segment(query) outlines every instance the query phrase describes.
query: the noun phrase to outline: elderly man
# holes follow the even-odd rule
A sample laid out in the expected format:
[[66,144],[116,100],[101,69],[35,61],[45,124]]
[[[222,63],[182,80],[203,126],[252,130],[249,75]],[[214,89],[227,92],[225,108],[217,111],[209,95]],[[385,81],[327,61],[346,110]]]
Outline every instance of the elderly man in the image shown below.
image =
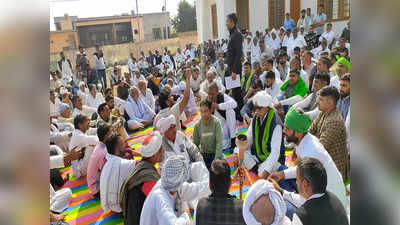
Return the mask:
[[198,162],[202,162],[203,160],[199,150],[195,144],[182,132],[177,130],[176,120],[173,114],[169,116],[161,119],[157,122],[156,127],[160,132],[163,136],[162,141],[162,146],[165,152],[164,156],[163,163],[170,157],[174,155],[181,155],[185,158],[188,163]]
[[72,135],[71,140],[69,145],[69,149],[77,148],[80,149],[85,149],[84,153],[84,157],[80,160],[76,160],[72,161],[72,171],[76,178],[78,178],[87,174],[88,163],[94,147],[99,143],[98,137],[93,135],[87,135],[86,132],[89,128],[90,119],[86,116],[79,114],[74,119],[74,125],[75,129]]
[[214,82],[210,84],[208,90],[208,94],[207,98],[212,104],[212,111],[215,116],[221,121],[221,125],[223,129],[223,149],[230,148],[232,152],[235,146],[236,128],[236,116],[235,109],[237,105],[236,101],[231,97],[224,93],[220,93],[217,83]]
[[144,102],[139,96],[139,90],[135,87],[131,87],[130,90],[130,95],[127,100],[124,107],[126,113],[129,119],[127,122],[130,129],[133,129],[142,128],[152,124],[153,119],[155,114],[153,110],[146,104]]
[[89,107],[95,108],[97,109],[100,104],[105,102],[104,98],[102,94],[97,92],[96,87],[96,86],[92,84],[90,85],[89,86],[89,93],[86,97],[86,102]]
[[279,188],[279,187],[275,182],[275,187],[279,190],[284,197],[298,196],[297,201],[301,207],[297,208],[293,218],[292,224],[300,225],[307,224],[313,225],[314,224],[321,224],[322,220],[324,224],[335,225],[339,224],[344,225],[348,225],[349,223],[345,208],[336,195],[327,190],[327,182],[328,184],[327,172],[322,163],[318,159],[310,157],[305,157],[297,162],[296,177],[296,181],[298,185],[300,198],[297,194],[287,192]]
[[207,96],[207,91],[209,87],[212,82],[216,82],[218,86],[219,90],[219,92],[224,93],[225,93],[225,88],[221,81],[219,77],[216,76],[216,71],[214,67],[212,67],[207,71],[206,75],[206,79],[201,83],[200,88],[200,95],[202,99],[206,98]]
[[136,160],[130,160],[121,158],[125,143],[122,137],[118,134],[113,134],[108,138],[107,138],[105,143],[108,154],[106,154],[106,162],[101,172],[100,181],[100,192],[101,206],[104,211],[111,210],[118,213],[122,211],[120,204],[120,191],[123,183],[125,179],[129,174],[130,170],[134,168],[136,164]]
[[[267,178],[272,172],[279,171],[286,169],[284,152],[285,152],[284,144],[282,134],[282,122],[275,112],[272,103],[272,98],[265,92],[259,92],[254,96],[253,101],[254,107],[256,114],[254,118],[251,121],[247,134],[249,142],[248,148],[245,152],[244,163],[247,169],[257,172],[259,177],[263,178]],[[295,184],[285,183],[287,184],[282,183],[288,190],[293,190]]]
[[133,70],[132,81],[132,85],[136,87],[138,86],[138,82],[141,80],[146,80],[145,78],[140,72],[138,68],[134,68]]
[[242,211],[243,201],[237,199],[233,195],[228,194],[231,183],[230,167],[226,160],[215,160],[212,164],[210,170],[210,176],[209,180],[212,193],[211,195],[205,198],[200,199],[197,206],[195,213],[194,220],[195,218],[195,224],[202,225],[215,225],[219,224],[242,225],[246,224],[244,220],[242,215]]
[[74,117],[72,117],[71,112],[70,106],[68,104],[60,102],[58,105],[58,111],[60,116],[57,118],[57,122],[60,123],[73,123]]
[[[300,109],[296,109],[292,107],[286,115],[285,122],[284,134],[288,142],[292,142],[296,144],[295,152],[298,158],[311,157],[319,160],[323,165],[326,170],[327,176],[327,190],[335,194],[340,200],[343,205],[347,208],[348,202],[342,177],[331,157],[317,137],[308,132],[310,126],[312,122],[310,118]],[[283,171],[272,173],[269,178],[279,181],[283,179],[291,179],[296,178],[296,165]],[[304,198],[301,202],[301,197],[292,193],[292,194],[283,196],[298,208],[304,203]]]
[[60,130],[59,131],[58,126],[56,123],[52,123],[50,117],[50,137],[49,135],[50,140],[50,144],[55,145],[56,145],[61,148],[63,152],[69,152],[68,147],[70,140],[70,139],[72,135],[72,131],[66,130]]
[[72,117],[74,117],[80,114],[82,114],[86,116],[91,118],[93,113],[97,112],[95,108],[84,105],[83,104],[81,97],[79,95],[75,95],[72,97],[72,101],[74,108],[74,109],[72,113]]
[[290,219],[286,215],[286,205],[284,200],[280,193],[274,188],[273,184],[266,180],[260,179],[251,186],[244,200],[243,207],[243,216],[246,224],[257,225],[273,225],[290,225],[291,223]]
[[61,101],[57,98],[56,97],[55,92],[54,90],[50,90],[50,96],[49,100],[50,106],[50,117],[53,118],[57,118],[59,116],[58,109],[58,105],[60,102]]
[[139,96],[141,97],[145,104],[146,104],[153,110],[151,111],[155,111],[155,102],[154,97],[152,91],[148,88],[147,87],[147,82],[144,80],[139,80],[138,82]]
[[328,86],[320,89],[319,96],[317,102],[318,107],[320,112],[310,127],[309,132],[318,138],[320,142],[331,156],[342,176],[344,181],[347,177],[349,169],[348,166],[348,159],[347,157],[348,151],[346,143],[346,130],[344,120],[341,115],[337,107],[337,102],[340,96],[339,91],[334,87]]
[[196,124],[194,128],[193,139],[194,144],[200,149],[202,155],[207,168],[210,169],[211,164],[214,159],[221,159],[223,147],[222,142],[222,128],[220,120],[212,114],[212,102],[207,100],[203,100],[200,104],[201,120]]
[[324,87],[329,85],[330,83],[330,77],[328,73],[324,72],[321,72],[317,73],[313,81],[312,88],[312,93],[309,94],[306,98],[299,102],[293,105],[294,108],[300,108],[308,115],[309,115],[312,120],[318,116],[319,110],[317,106],[317,102],[318,92],[320,90]]
[[134,169],[132,169],[121,186],[120,203],[124,217],[124,225],[139,225],[140,217],[145,200],[153,188],[156,183],[160,178],[160,176],[155,167],[155,164],[162,162],[164,151],[162,148],[162,137],[158,131],[156,131],[151,135],[147,136],[142,143],[141,148],[142,160],[137,163]]
[[190,83],[191,76],[191,72],[190,68],[186,68],[185,72],[186,82],[186,87],[182,98],[177,102],[175,102],[173,97],[171,93],[171,89],[166,87],[163,88],[160,93],[158,100],[160,108],[161,109],[155,118],[153,124],[157,125],[158,121],[159,120],[163,118],[167,117],[170,115],[174,115],[176,122],[176,124],[180,124],[180,120],[181,116],[184,111],[185,108],[188,103],[190,96],[190,89],[191,81]]
[[184,157],[180,155],[168,157],[162,169],[161,178],[153,188],[149,195],[147,197],[144,203],[140,218],[140,225],[180,224],[189,224],[191,221],[189,217],[189,213],[185,203],[209,195],[210,193],[208,176],[196,182],[187,183],[191,171],[188,170],[188,166]]

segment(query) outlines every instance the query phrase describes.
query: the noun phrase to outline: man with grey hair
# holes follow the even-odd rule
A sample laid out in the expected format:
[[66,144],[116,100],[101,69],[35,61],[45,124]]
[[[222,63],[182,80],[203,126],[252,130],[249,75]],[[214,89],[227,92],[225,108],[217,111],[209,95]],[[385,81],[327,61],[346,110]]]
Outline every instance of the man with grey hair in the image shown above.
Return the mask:
[[191,224],[188,208],[186,203],[189,201],[195,200],[209,195],[210,193],[208,177],[197,182],[187,183],[187,181],[191,172],[188,168],[188,166],[183,156],[177,155],[168,158],[162,169],[161,178],[154,187],[146,199],[143,206],[140,218],[140,224],[145,225],[149,224],[153,225],[166,224]]
[[212,82],[209,86],[207,92],[207,98],[212,104],[212,111],[215,116],[221,121],[221,125],[223,130],[223,149],[230,148],[232,152],[235,146],[236,126],[236,114],[235,109],[237,106],[237,102],[231,97],[226,94],[220,92],[217,82]]
[[125,104],[124,108],[126,113],[129,118],[127,121],[129,129],[133,129],[142,128],[147,126],[151,124],[153,120],[155,114],[153,110],[146,104],[144,102],[139,96],[139,90],[135,87],[134,86],[130,88],[130,94]]

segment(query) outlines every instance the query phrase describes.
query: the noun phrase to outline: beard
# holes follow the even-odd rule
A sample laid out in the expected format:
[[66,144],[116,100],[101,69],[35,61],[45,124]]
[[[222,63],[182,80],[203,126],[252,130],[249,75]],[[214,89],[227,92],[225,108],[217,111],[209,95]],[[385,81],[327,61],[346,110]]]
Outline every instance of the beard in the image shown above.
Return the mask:
[[349,94],[350,93],[345,93],[341,91],[340,92],[340,96],[343,98],[347,97]]
[[297,137],[293,134],[294,135],[288,136],[285,137],[287,142],[290,142],[288,143],[292,142],[296,144],[298,144],[298,140],[299,141]]

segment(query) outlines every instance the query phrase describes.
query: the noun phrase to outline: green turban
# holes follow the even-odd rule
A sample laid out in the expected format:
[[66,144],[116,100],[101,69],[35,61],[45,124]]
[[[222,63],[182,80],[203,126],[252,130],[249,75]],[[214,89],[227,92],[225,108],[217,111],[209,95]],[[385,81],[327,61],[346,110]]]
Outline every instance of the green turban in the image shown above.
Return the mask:
[[337,60],[337,64],[341,64],[345,65],[348,70],[350,70],[350,63],[345,57],[341,57]]
[[301,114],[296,111],[295,108],[291,107],[285,117],[285,122],[284,122],[286,126],[295,131],[302,133],[306,133],[308,130],[312,122],[312,121],[309,116],[305,114]]

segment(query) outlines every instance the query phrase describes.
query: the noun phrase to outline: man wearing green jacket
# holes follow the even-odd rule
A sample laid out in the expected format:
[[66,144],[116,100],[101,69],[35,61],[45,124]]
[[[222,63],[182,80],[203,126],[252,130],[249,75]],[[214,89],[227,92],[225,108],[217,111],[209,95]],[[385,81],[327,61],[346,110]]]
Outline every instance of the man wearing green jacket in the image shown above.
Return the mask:
[[286,113],[289,107],[293,105],[302,100],[306,95],[308,91],[308,87],[305,81],[300,76],[300,71],[298,70],[291,70],[289,73],[289,79],[285,82],[284,82],[280,88],[281,92],[280,96],[276,97],[279,101],[274,106],[278,111],[282,118],[282,114]]

